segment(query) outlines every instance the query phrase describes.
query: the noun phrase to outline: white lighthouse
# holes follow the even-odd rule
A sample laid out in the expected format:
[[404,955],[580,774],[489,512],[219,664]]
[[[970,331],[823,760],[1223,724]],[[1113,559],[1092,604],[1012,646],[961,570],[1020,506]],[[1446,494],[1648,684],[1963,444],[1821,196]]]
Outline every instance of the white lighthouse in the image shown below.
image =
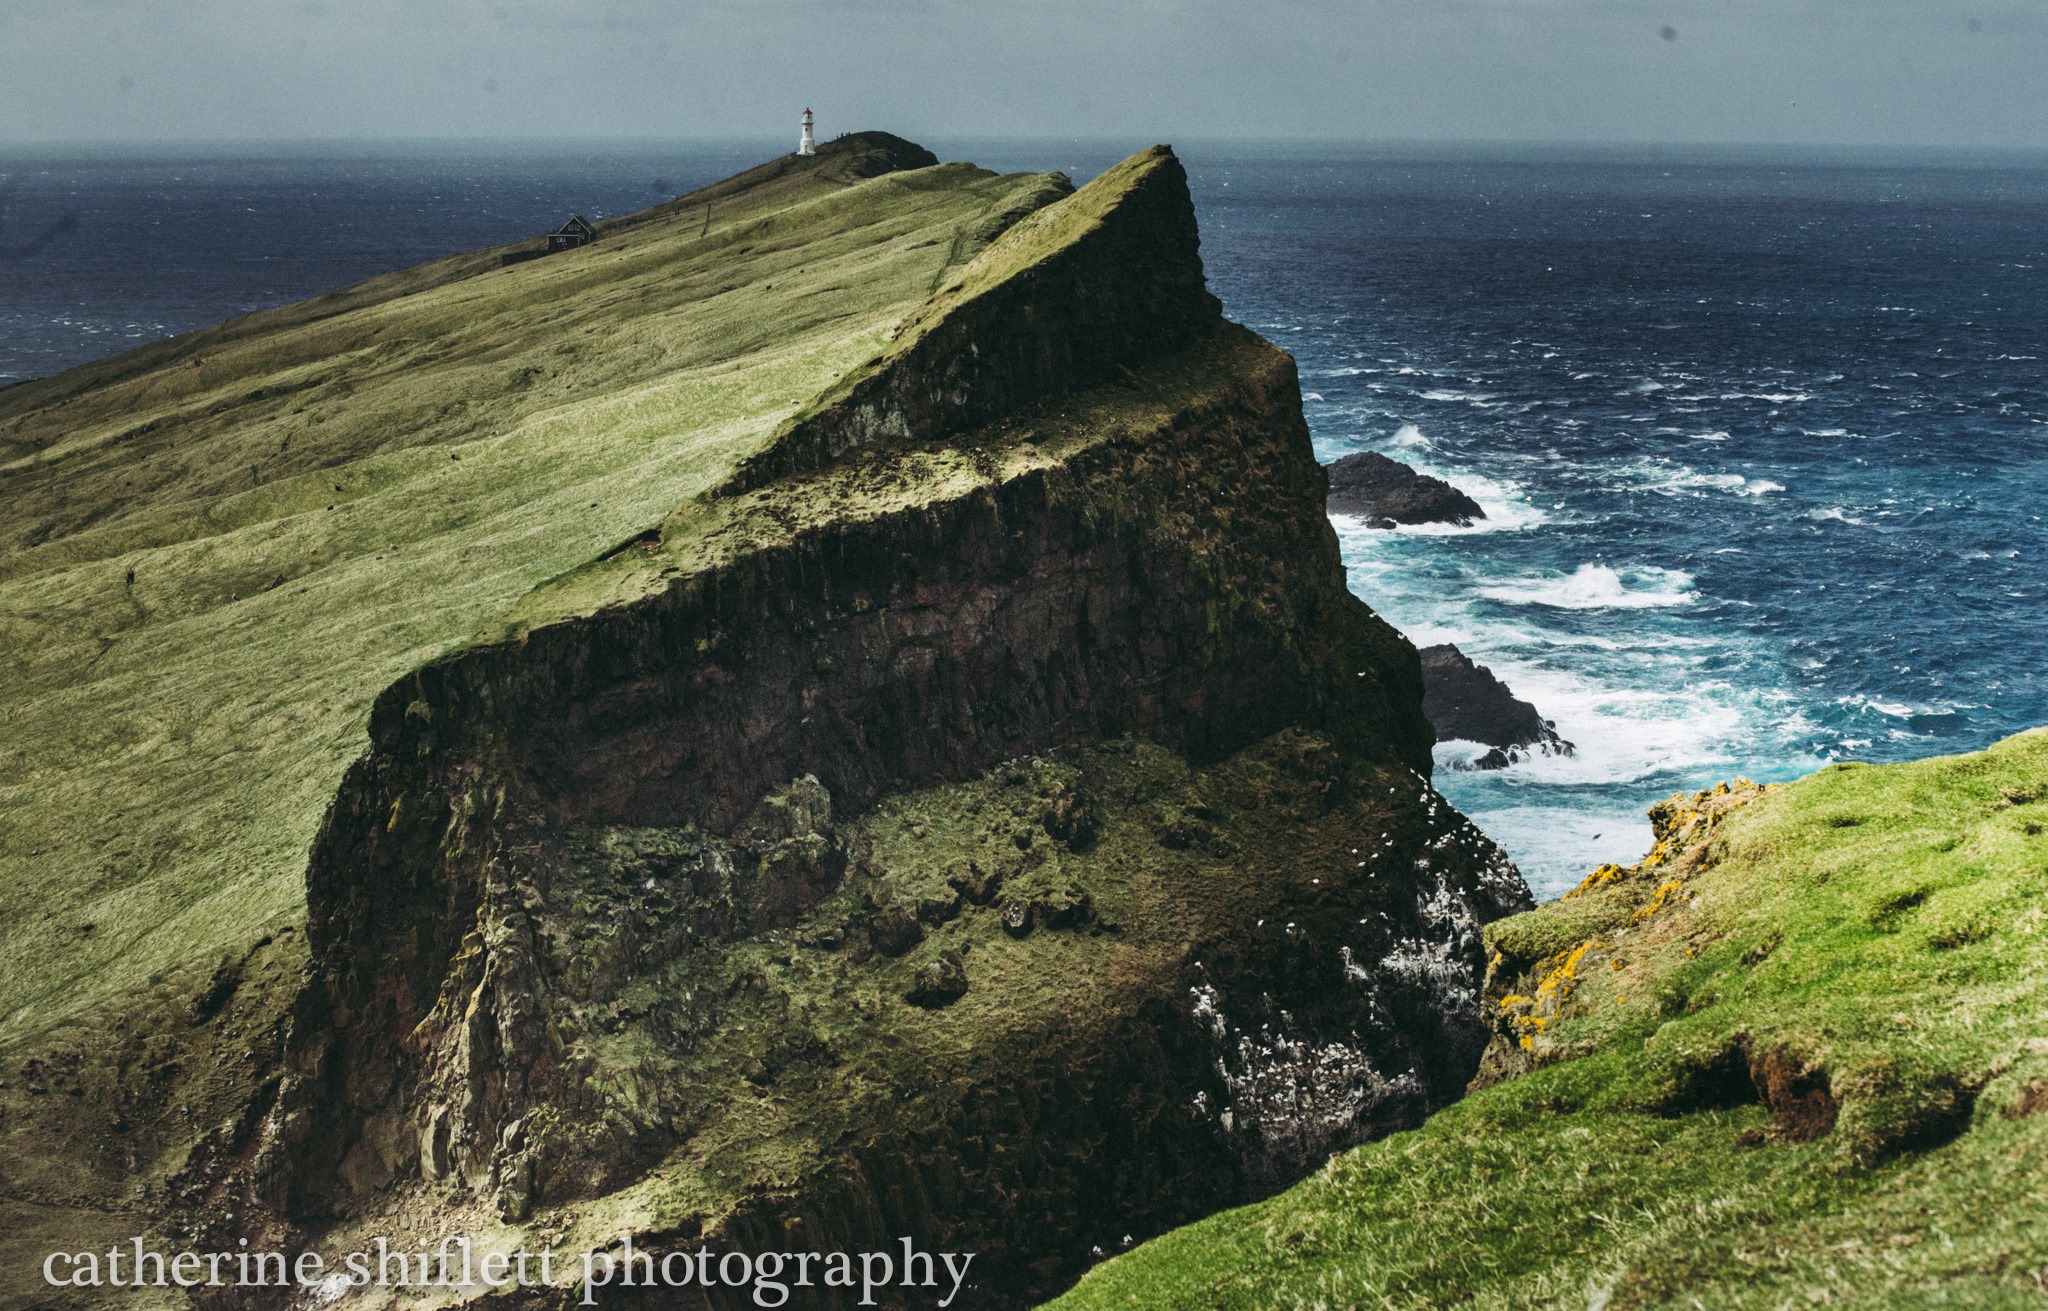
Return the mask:
[[814,119],[812,111],[806,107],[801,118],[801,130],[799,147],[797,153],[804,156],[814,155],[816,153],[813,127]]

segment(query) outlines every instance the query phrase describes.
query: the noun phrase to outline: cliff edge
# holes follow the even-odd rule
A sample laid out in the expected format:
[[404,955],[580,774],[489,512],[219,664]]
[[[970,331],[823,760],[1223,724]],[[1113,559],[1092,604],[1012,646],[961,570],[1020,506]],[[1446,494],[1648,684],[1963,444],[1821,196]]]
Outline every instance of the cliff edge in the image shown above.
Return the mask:
[[[834,285],[871,242],[938,268],[912,305],[877,297],[827,361],[765,341],[743,359],[762,370],[699,404],[695,456],[673,464],[684,490],[388,683],[367,710],[368,745],[335,785],[305,868],[303,986],[248,989],[272,943],[222,975],[188,1024],[242,1027],[289,998],[232,1117],[184,1153],[146,1205],[173,1236],[342,1251],[417,1226],[472,1236],[484,1248],[872,1248],[911,1234],[923,1249],[979,1252],[970,1306],[1021,1306],[1061,1289],[1103,1249],[1285,1185],[1346,1145],[1414,1123],[1462,1090],[1489,1035],[1479,1008],[1483,923],[1528,903],[1513,866],[1433,792],[1415,651],[1346,590],[1288,356],[1223,318],[1205,287],[1184,173],[1162,146],[1079,189],[937,165],[778,198],[726,245],[727,262],[771,251],[784,275]],[[596,246],[481,276],[510,280],[585,265],[558,312],[618,315],[631,301]],[[554,413],[563,445],[619,446],[631,396]],[[617,239],[682,242],[695,210],[682,201]],[[954,236],[942,249],[904,221],[938,206]],[[539,1305],[569,1296],[561,1286],[516,1294]],[[728,321],[752,332],[766,299]]]

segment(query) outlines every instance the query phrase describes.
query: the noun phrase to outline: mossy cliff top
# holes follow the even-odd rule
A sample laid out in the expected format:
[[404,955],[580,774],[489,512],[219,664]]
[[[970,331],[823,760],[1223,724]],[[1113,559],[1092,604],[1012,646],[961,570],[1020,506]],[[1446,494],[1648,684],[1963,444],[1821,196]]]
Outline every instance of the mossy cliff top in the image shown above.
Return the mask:
[[2048,810],[2048,730],[2034,730],[1972,755],[1881,767],[1842,764],[1769,791],[1743,784],[1670,800],[1654,810],[1660,844],[1638,867],[1602,867],[1566,899],[1491,925],[1489,1002],[1499,1033],[1480,1090],[1413,1131],[1348,1153],[1287,1194],[1180,1230],[1097,1269],[1056,1306],[1773,1308],[1790,1305],[2023,1307],[2038,1304],[2048,1262]]
[[0,637],[9,665],[0,687],[0,1041],[42,1031],[190,962],[201,967],[302,915],[304,852],[346,766],[360,751],[371,699],[405,672],[465,642],[537,584],[602,555],[724,481],[839,378],[866,368],[936,287],[1018,218],[1071,189],[1057,175],[996,176],[881,134],[861,134],[760,168],[638,216],[604,224],[594,246],[504,267],[501,256],[535,242],[450,258],[9,389],[0,398]]
[[[1142,383],[1137,371],[1223,330],[1219,303],[1206,291],[1184,171],[1164,146],[1133,155],[1060,202],[1005,214],[1018,220],[980,254],[949,271],[923,305],[887,332],[887,345],[786,420],[762,449],[744,459],[713,495],[683,502],[651,534],[525,598],[490,636],[507,636],[638,598],[783,534],[789,523],[851,519],[960,494],[959,478],[997,482],[1033,459],[1044,468],[1078,449],[1070,439],[1056,458],[1039,448],[1048,422],[1095,442],[1160,419],[1204,384],[1188,365]],[[853,475],[805,480],[855,452],[880,468],[891,448],[915,445],[929,458],[876,501],[874,478],[858,491],[847,486]],[[1068,415],[1065,400],[1110,380],[1121,388],[1091,397],[1087,416]],[[737,506],[721,502],[779,484],[776,494]],[[1203,366],[1227,375],[1237,362],[1217,356]]]

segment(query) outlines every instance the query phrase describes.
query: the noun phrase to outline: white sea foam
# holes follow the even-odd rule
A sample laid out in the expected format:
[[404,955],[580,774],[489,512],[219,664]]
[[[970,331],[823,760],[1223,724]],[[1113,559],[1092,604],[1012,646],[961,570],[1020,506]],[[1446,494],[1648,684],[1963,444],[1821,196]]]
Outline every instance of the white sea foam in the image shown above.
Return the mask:
[[[1554,722],[1560,735],[1575,745],[1572,756],[1537,756],[1500,771],[1461,771],[1451,767],[1473,754],[1464,743],[1439,744],[1437,786],[1485,831],[1513,852],[1540,899],[1558,896],[1601,861],[1633,862],[1649,847],[1649,831],[1642,810],[1682,780],[1681,786],[1698,786],[1728,772],[1738,761],[1736,747],[1752,727],[1745,699],[1726,683],[1660,679],[1654,687],[1606,687],[1585,674],[1489,652],[1480,641],[1468,638],[1462,647]],[[1588,806],[1588,788],[1611,789],[1606,799]]]
[[[1436,766],[1457,769],[1471,768],[1472,763],[1493,749],[1489,744],[1472,740],[1455,739],[1438,739],[1432,751]],[[1411,640],[1419,647],[1427,644],[1423,640],[1411,635]]]
[[1346,553],[1353,554],[1369,550],[1389,537],[1450,536],[1516,530],[1547,521],[1544,511],[1528,503],[1519,485],[1409,455],[1407,450],[1428,451],[1435,449],[1413,424],[1398,430],[1393,443],[1408,449],[1402,452],[1404,461],[1418,470],[1450,483],[1478,503],[1486,515],[1468,526],[1441,523],[1398,526],[1392,529],[1371,529],[1355,516],[1334,513],[1331,517]]
[[[1569,783],[1624,782],[1674,770],[1690,770],[1729,761],[1729,743],[1743,728],[1743,714],[1724,682],[1672,680],[1646,686],[1616,687],[1575,671],[1552,668],[1542,662],[1493,657],[1491,664],[1508,685],[1556,723],[1559,734],[1578,748],[1574,756],[1538,758],[1527,773],[1546,782]],[[1692,663],[1696,658],[1665,656]]]
[[1858,693],[1836,698],[1836,703],[1894,719],[1905,720],[1941,719],[1953,716],[1963,710],[1975,708],[1969,705],[1941,704],[1918,704],[1892,699],[1882,699]]
[[1831,521],[1860,526],[1866,522],[1849,514],[1845,507],[1835,506],[1809,510],[1803,517],[1816,522],[1827,522]]
[[1419,393],[1422,399],[1440,402],[1463,402],[1480,409],[1499,408],[1499,403],[1489,394],[1438,388]]
[[[1761,496],[1786,490],[1784,484],[1766,478],[1750,478],[1738,473],[1704,473],[1685,465],[1661,460],[1635,461],[1623,467],[1622,473],[1642,478],[1642,490],[1662,495],[1700,495],[1713,491],[1722,491],[1737,495]],[[1712,437],[1701,437],[1693,440],[1719,440]]]
[[1676,693],[1598,687],[1589,681],[1537,676],[1516,662],[1480,657],[1519,696],[1555,722],[1559,736],[1575,746],[1572,755],[1536,755],[1492,776],[1499,785],[1526,795],[1529,789],[1624,785],[1663,774],[1694,774],[1724,767],[1734,760],[1729,747],[1744,724],[1740,709],[1717,698],[1728,690],[1724,686]]
[[1646,854],[1654,839],[1650,824],[1640,811],[1620,808],[1564,811],[1548,806],[1515,806],[1471,811],[1469,817],[1483,831],[1512,853],[1538,901],[1552,901],[1578,884],[1590,872],[1602,863],[1632,864]]
[[[1478,613],[1439,593],[1428,600],[1422,616],[1412,614],[1399,627],[1417,647],[1451,642],[1466,650],[1491,652],[1493,658],[1537,678],[1553,678],[1542,661],[1530,654],[1562,650],[1621,652],[1673,666],[1697,662],[1703,653],[1726,646],[1721,638],[1681,632],[1633,630],[1617,636],[1563,632],[1544,623],[1540,611],[1524,609]],[[1396,559],[1371,567],[1352,566],[1353,575],[1375,580],[1400,574],[1402,566]],[[1585,662],[1575,658],[1571,662],[1574,668]]]
[[1741,493],[1747,485],[1747,479],[1741,474],[1704,474],[1688,470],[1660,485],[1654,486],[1651,490],[1668,492],[1673,491],[1707,488]]
[[1450,483],[1479,503],[1487,516],[1469,527],[1443,524],[1404,526],[1392,531],[1415,535],[1445,535],[1521,529],[1547,521],[1548,515],[1528,501],[1522,487],[1513,481],[1493,478],[1464,467],[1446,465],[1429,457],[1437,449],[1415,424],[1401,425],[1391,442],[1404,449],[1402,459],[1422,472]]
[[1692,575],[1655,566],[1627,566],[1619,570],[1603,564],[1586,563],[1567,576],[1552,575],[1511,580],[1503,584],[1477,588],[1480,595],[1511,605],[1538,605],[1567,610],[1634,609],[1689,605],[1698,600]]

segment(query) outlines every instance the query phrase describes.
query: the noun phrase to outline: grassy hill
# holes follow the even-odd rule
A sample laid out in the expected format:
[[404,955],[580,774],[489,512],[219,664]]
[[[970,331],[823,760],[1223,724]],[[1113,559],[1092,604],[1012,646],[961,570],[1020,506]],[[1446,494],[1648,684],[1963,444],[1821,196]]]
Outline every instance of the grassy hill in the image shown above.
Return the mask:
[[2048,730],[2034,730],[1977,754],[1876,768],[1842,763],[1781,789],[1741,785],[1658,807],[1659,847],[1637,868],[1602,867],[1568,898],[1489,926],[1490,997],[1500,1031],[1478,1091],[1416,1129],[1349,1152],[1288,1193],[1178,1230],[1093,1270],[1057,1308],[1784,1307],[2039,1307],[2048,1275]]
[[1301,1177],[1337,1148],[1418,1121],[1461,1091],[1488,1038],[1481,926],[1530,903],[1513,865],[1427,786],[1430,736],[1414,649],[1347,589],[1290,357],[1224,317],[1206,286],[1185,172],[1166,146],[1138,153],[1076,192],[1054,174],[999,177],[875,136],[763,168],[606,228],[589,249],[506,263],[510,249],[454,258],[6,393],[0,639],[21,655],[0,747],[0,1304],[98,1305],[88,1289],[41,1299],[39,1254],[149,1232],[170,1243],[354,1250],[378,1235],[461,1231],[489,1250],[612,1246],[887,1250],[908,1234],[927,1249],[977,1253],[975,1306],[1026,1307],[1067,1286],[1099,1244],[1160,1231]]
[[0,640],[10,663],[0,690],[0,1045],[27,1039],[136,990],[162,971],[215,958],[303,916],[306,848],[347,764],[362,748],[370,700],[400,675],[457,646],[533,587],[648,530],[762,449],[793,412],[880,351],[893,327],[1014,220],[1068,190],[1063,179],[937,165],[923,151],[883,134],[864,134],[770,164],[604,229],[592,247],[506,266],[502,256],[538,243],[455,256],[0,393]]

